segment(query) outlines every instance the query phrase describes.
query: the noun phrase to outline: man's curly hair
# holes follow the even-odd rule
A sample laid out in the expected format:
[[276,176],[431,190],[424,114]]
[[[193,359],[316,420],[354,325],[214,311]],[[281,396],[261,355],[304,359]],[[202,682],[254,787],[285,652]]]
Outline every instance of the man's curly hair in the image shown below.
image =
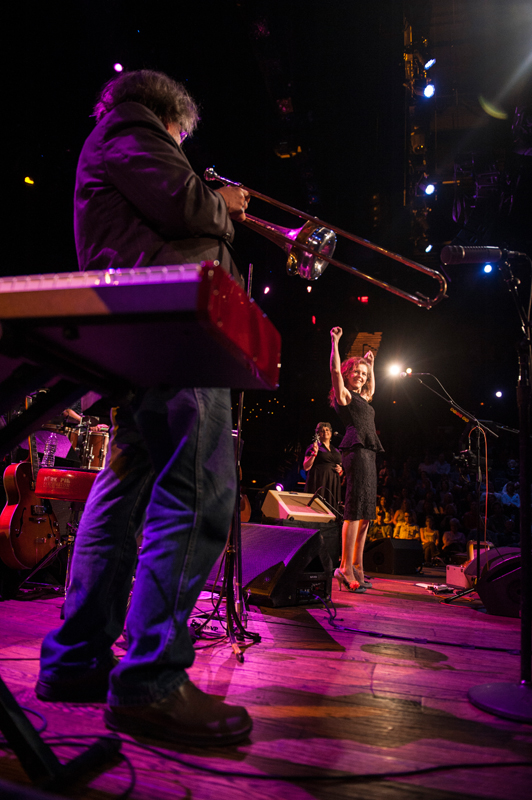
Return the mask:
[[189,136],[195,129],[199,120],[199,110],[197,105],[183,85],[175,81],[164,73],[151,70],[138,70],[136,71],[124,72],[108,81],[102,88],[98,97],[94,110],[94,114],[98,122],[109,112],[121,103],[134,101],[142,104],[148,108],[166,125],[177,122]]

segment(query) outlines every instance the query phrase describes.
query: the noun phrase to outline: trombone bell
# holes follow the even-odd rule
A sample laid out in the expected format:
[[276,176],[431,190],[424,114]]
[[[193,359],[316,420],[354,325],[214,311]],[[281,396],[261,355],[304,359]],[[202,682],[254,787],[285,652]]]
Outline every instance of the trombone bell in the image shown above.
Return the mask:
[[328,257],[332,257],[336,246],[336,236],[334,231],[323,226],[307,221],[301,229],[290,232],[298,235],[292,240],[304,246],[310,246],[313,252],[309,252],[287,245],[288,257],[286,268],[289,275],[298,275],[305,280],[317,280],[323,273],[329,262],[316,254],[322,254]]
[[[291,229],[268,222],[247,213],[245,224],[256,232],[266,237],[285,250],[288,256],[286,267],[289,275],[298,275],[307,280],[317,280],[324,272],[335,249],[336,243],[336,236],[334,231],[324,226],[308,220],[301,228]],[[302,248],[309,246],[309,252]],[[325,258],[319,258],[320,254]]]

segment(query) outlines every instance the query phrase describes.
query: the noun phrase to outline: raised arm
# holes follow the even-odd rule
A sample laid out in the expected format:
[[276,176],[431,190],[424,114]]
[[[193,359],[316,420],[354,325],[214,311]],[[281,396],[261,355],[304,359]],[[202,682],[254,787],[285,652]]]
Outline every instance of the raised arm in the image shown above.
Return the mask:
[[341,371],[341,362],[339,352],[338,344],[343,332],[341,327],[334,327],[331,331],[331,349],[330,366],[332,385],[336,399],[339,405],[348,405],[351,400],[351,394],[345,386]]
[[366,353],[364,357],[368,364],[368,376],[367,381],[361,393],[369,402],[372,398],[375,391],[374,360],[374,355],[371,350]]

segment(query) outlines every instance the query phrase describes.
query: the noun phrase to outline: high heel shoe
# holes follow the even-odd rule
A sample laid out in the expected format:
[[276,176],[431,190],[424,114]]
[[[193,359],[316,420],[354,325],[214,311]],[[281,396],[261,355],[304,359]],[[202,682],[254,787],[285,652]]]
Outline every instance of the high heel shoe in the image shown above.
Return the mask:
[[372,585],[371,581],[365,578],[361,579],[360,573],[353,565],[353,572],[357,581],[359,582],[359,584],[367,589],[371,589]]
[[334,572],[334,576],[338,582],[340,591],[342,590],[342,585],[346,587],[349,592],[356,593],[364,593],[366,590],[366,588],[360,585],[358,581],[349,582],[346,576],[337,568]]

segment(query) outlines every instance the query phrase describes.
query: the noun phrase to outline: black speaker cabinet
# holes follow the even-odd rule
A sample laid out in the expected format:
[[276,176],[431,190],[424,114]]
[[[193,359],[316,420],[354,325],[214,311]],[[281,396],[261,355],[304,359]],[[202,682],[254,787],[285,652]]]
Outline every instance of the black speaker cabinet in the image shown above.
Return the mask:
[[[320,532],[315,529],[294,528],[275,525],[242,524],[242,582],[250,604],[268,607],[286,607],[314,602],[314,595],[321,597],[330,596],[332,580],[332,562]],[[220,558],[213,568],[206,584],[206,588],[214,588]],[[220,587],[222,578],[217,581]]]
[[[509,546],[504,546],[500,547],[495,547],[485,550],[480,553],[480,575],[488,562],[490,564],[494,561],[499,561],[502,556],[507,557],[510,555],[520,554],[521,551],[519,547]],[[464,573],[470,577],[476,579],[477,573],[477,559],[476,555],[464,569]]]
[[384,538],[367,543],[364,552],[364,570],[368,572],[408,575],[415,574],[423,564],[423,549],[420,540],[409,540],[393,538]]
[[323,538],[325,546],[331,558],[334,569],[339,564],[341,555],[341,535],[342,521],[320,522],[316,522],[312,523],[286,519],[263,518],[263,524],[299,528],[318,530],[321,534]]
[[475,588],[488,613],[494,615],[512,617],[519,617],[520,611],[521,587],[521,554],[507,554],[498,558],[494,558],[489,561],[489,565],[484,566]]

